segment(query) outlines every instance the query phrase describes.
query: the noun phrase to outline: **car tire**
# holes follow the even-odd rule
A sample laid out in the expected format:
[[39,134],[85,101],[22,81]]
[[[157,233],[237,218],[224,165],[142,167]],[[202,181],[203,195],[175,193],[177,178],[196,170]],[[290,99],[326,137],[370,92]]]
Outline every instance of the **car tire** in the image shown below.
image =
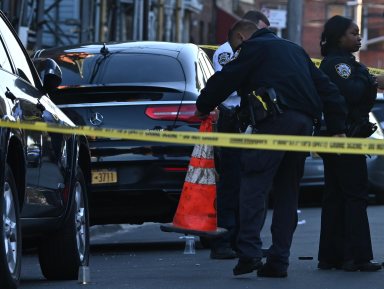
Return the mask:
[[88,202],[85,179],[81,170],[78,166],[77,170],[75,183],[72,194],[73,201],[70,209],[70,213],[63,227],[58,231],[42,240],[39,245],[38,250],[40,265],[43,274],[47,279],[54,280],[73,280],[78,278],[79,266],[88,266],[89,262],[89,213]]
[[1,230],[0,251],[0,285],[2,289],[13,289],[17,288],[19,283],[21,270],[21,261],[22,255],[21,250],[21,243],[22,241],[21,236],[20,213],[17,189],[13,175],[10,168],[6,163],[5,170],[5,177],[3,187],[3,193],[0,199],[0,226]]

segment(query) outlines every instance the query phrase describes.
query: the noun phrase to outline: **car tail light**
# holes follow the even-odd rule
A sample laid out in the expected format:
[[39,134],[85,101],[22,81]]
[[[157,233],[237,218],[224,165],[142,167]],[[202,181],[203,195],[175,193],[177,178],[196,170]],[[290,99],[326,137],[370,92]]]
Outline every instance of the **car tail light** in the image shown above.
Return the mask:
[[[145,112],[147,116],[153,119],[160,120],[179,121],[183,121],[189,123],[200,123],[202,119],[200,119],[194,115],[197,107],[193,104],[188,104],[184,105],[178,106],[180,105],[157,106],[151,106],[147,108]],[[213,117],[215,122],[217,118],[217,113],[218,112],[214,111],[210,113]]]

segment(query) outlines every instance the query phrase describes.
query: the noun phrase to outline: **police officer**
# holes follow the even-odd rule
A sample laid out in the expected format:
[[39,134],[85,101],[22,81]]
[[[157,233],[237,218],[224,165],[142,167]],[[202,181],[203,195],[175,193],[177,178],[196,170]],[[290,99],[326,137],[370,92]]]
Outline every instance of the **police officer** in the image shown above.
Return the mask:
[[[215,52],[213,56],[213,62],[214,70],[217,71],[221,70],[224,64],[225,65],[232,58],[233,54],[233,50],[228,41],[226,41],[226,42],[219,46]],[[249,10],[242,18],[243,20],[247,20],[251,21],[255,23],[259,29],[269,27],[270,23],[268,19],[262,12],[255,10]]]
[[[234,58],[210,78],[197,100],[197,116],[204,117],[230,95],[233,91],[240,90],[251,93],[258,88],[273,89],[277,95],[279,108],[284,112],[269,116],[255,124],[253,133],[311,136],[314,119],[320,118],[323,110],[330,134],[343,136],[345,128],[345,103],[336,86],[331,83],[326,75],[316,68],[304,50],[296,44],[278,37],[267,28],[260,29],[251,21],[241,20],[232,27],[230,43],[236,52]],[[306,154],[301,152],[244,149],[241,153],[241,180],[239,204],[240,218],[237,245],[239,260],[233,271],[234,275],[250,273],[258,269],[258,275],[265,277],[286,277],[293,234],[297,225],[297,216],[299,181],[302,176]],[[274,210],[271,228],[272,244],[268,250],[267,260],[264,265],[261,260],[262,256],[260,234],[265,212],[265,201],[273,183],[274,187]],[[242,107],[245,102],[242,96]]]
[[[240,187],[240,164],[239,160],[240,154],[240,149],[234,148],[223,148],[218,148],[217,169],[219,175],[219,179],[217,183],[217,206],[218,226],[227,229],[227,233],[211,241],[211,249],[210,258],[215,259],[231,259],[236,257],[236,251],[235,239],[237,234],[238,222],[238,199]],[[240,98],[235,91],[218,107],[220,112],[217,127],[218,132],[239,133],[239,126],[236,114],[236,110],[240,103]],[[213,63],[215,71],[220,71],[225,64],[230,61],[233,55],[233,51],[228,41],[227,41],[216,50],[213,56]],[[270,24],[267,18],[263,13],[254,10],[250,10],[242,17],[253,22],[260,28],[268,27]]]
[[[322,154],[324,164],[325,184],[325,192],[323,198],[320,241],[318,259],[318,269],[324,269],[341,268],[347,271],[375,271],[380,269],[382,265],[371,261],[373,257],[369,225],[367,213],[368,193],[368,181],[366,155],[332,154]],[[358,51],[361,45],[361,39],[358,26],[350,19],[340,16],[334,16],[326,22],[320,44],[323,57],[320,67],[339,88],[346,101],[348,109],[347,120],[347,136],[356,137],[367,137],[374,132],[374,125],[369,122],[368,114],[373,106],[376,97],[378,84],[374,77],[370,75],[367,68],[356,60],[352,53]]]

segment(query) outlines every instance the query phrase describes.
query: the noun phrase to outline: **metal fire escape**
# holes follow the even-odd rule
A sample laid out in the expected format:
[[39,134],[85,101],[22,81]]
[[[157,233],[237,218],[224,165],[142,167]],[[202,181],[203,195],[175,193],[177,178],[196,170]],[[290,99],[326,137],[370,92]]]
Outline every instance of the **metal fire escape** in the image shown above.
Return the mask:
[[[97,1],[82,0],[76,1],[50,0],[0,0],[0,7],[6,14],[12,23],[23,43],[27,48],[32,50],[37,48],[41,48],[47,46],[55,46],[72,44],[81,42],[82,40],[89,41],[92,34],[91,17],[93,17],[94,2],[101,2]],[[72,4],[73,13],[68,16],[63,14],[65,7]],[[74,8],[73,3],[78,3]]]
[[190,38],[190,30],[192,26],[191,14],[199,13],[203,6],[199,0],[0,0],[0,8],[7,14],[26,48],[32,50],[47,47],[51,47],[90,42],[145,40],[160,40],[182,42],[188,42]]

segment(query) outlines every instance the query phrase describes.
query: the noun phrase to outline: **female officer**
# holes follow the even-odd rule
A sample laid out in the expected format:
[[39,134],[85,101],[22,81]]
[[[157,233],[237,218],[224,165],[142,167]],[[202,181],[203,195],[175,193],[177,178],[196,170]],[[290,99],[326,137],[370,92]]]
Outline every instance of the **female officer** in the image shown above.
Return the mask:
[[[382,266],[372,261],[373,257],[369,225],[367,213],[368,185],[366,155],[330,154],[323,155],[325,182],[325,190],[322,207],[320,240],[318,258],[318,269],[343,269],[347,271],[378,271]],[[357,61],[352,54],[360,49],[361,39],[358,26],[350,19],[340,16],[334,16],[326,22],[321,38],[321,53],[324,58],[320,67],[338,87],[341,93],[345,97],[348,109],[346,135],[356,137],[366,137],[373,133],[375,128],[368,120],[368,114],[374,103],[377,91],[377,83],[374,77],[370,75],[366,67]]]

